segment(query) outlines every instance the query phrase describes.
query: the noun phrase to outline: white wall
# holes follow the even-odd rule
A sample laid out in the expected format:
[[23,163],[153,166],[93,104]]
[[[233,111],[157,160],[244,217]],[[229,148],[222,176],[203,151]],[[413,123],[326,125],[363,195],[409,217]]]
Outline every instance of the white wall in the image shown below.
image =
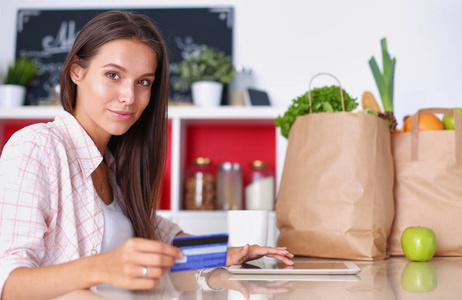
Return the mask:
[[[4,72],[7,64],[14,58],[16,10],[20,8],[103,8],[169,7],[180,6],[187,7],[200,6],[233,5],[235,9],[235,63],[253,67],[257,87],[268,90],[273,104],[287,108],[291,99],[307,91],[310,78],[318,72],[331,72],[339,77],[344,87],[352,96],[360,98],[364,90],[371,90],[379,100],[379,95],[367,62],[373,54],[381,66],[380,38],[387,37],[389,52],[398,59],[395,80],[395,113],[399,122],[405,114],[413,114],[417,108],[440,106],[445,107],[462,106],[462,49],[461,18],[462,2],[457,0],[390,0],[386,1],[346,0],[305,1],[295,0],[217,0],[213,1],[145,0],[132,1],[104,0],[69,0],[65,1],[51,0],[2,0],[0,8],[0,70]],[[320,79],[315,85],[333,84],[330,80]]]

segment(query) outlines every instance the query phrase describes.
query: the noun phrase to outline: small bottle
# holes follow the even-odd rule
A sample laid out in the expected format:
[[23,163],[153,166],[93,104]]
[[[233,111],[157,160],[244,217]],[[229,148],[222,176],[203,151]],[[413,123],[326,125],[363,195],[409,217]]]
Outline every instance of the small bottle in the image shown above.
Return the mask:
[[48,96],[48,100],[50,105],[61,105],[60,95],[61,93],[60,86],[58,83],[57,85],[51,86],[49,90]]
[[242,178],[242,170],[241,166],[237,163],[226,162],[218,166],[217,179],[217,203],[218,209],[225,210],[238,210],[242,209],[242,191],[243,187]]
[[233,106],[246,106],[246,88],[253,86],[253,82],[252,71],[249,67],[240,66],[236,66],[236,73],[233,79],[230,83],[230,99],[229,104]]
[[193,160],[191,167],[187,170],[185,178],[184,210],[212,210],[216,209],[216,199],[215,178],[210,159],[200,157]]
[[251,163],[249,172],[246,179],[245,196],[246,209],[251,210],[273,210],[275,199],[274,195],[275,191],[274,182],[274,174],[267,162],[256,160]]

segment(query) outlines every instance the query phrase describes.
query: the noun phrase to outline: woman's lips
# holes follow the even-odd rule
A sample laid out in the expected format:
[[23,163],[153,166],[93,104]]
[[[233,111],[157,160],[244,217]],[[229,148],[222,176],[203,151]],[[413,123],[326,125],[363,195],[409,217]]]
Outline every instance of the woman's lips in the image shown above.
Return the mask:
[[121,120],[129,120],[133,115],[133,113],[124,111],[120,111],[110,110],[111,113],[116,117]]

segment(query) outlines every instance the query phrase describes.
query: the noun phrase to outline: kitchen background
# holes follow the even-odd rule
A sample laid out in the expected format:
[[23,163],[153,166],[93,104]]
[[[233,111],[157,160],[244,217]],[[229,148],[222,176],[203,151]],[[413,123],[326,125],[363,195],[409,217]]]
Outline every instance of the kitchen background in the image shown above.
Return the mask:
[[[323,1],[227,0],[204,1],[154,0],[125,1],[95,0],[69,0],[65,2],[54,0],[22,0],[10,1],[0,0],[0,75],[4,74],[9,63],[13,61],[15,52],[18,9],[64,10],[69,9],[113,9],[233,7],[234,11],[233,42],[232,49],[234,64],[252,68],[255,88],[268,92],[273,108],[198,110],[174,106],[169,108],[169,149],[164,188],[159,213],[177,223],[187,232],[194,234],[226,233],[226,210],[203,211],[184,209],[183,186],[192,159],[201,156],[210,157],[215,164],[227,161],[238,161],[244,168],[244,175],[248,174],[249,162],[256,159],[268,161],[276,177],[276,189],[280,180],[284,163],[287,140],[274,129],[274,118],[288,108],[292,99],[306,92],[310,78],[320,72],[329,72],[339,77],[346,91],[360,102],[362,93],[367,90],[371,91],[380,103],[380,98],[368,61],[373,55],[381,66],[381,39],[386,37],[390,54],[397,59],[395,78],[394,112],[400,127],[404,116],[415,113],[417,109],[428,107],[462,107],[461,57],[458,53],[462,47],[461,19],[462,5],[457,0],[437,1],[423,0],[397,1],[349,1],[331,0]],[[55,110],[45,110],[46,114],[21,109],[17,110],[0,110],[0,143],[21,126],[26,112],[40,119],[53,119]],[[268,245],[274,245],[278,234],[274,211],[269,212]],[[334,81],[327,77],[318,77],[313,86],[334,85]],[[19,118],[19,125],[15,123],[15,118]]]
[[[359,100],[366,89],[372,91],[376,98],[380,99],[368,62],[371,56],[375,56],[381,65],[380,39],[386,36],[390,54],[397,58],[395,78],[395,114],[400,125],[404,116],[415,112],[418,108],[439,106],[444,107],[462,106],[462,84],[462,57],[459,53],[462,48],[462,2],[456,0],[434,1],[430,0],[346,1],[250,0],[178,1],[141,0],[137,1],[91,0],[70,0],[66,1],[48,0],[19,0],[15,1],[3,1],[0,10],[0,39],[2,43],[0,50],[0,74],[4,75],[7,65],[14,59],[17,10],[23,8],[60,9],[95,9],[173,7],[204,7],[224,5],[234,7],[234,33],[233,54],[234,64],[252,67],[256,87],[267,91],[274,106],[287,107],[292,99],[307,91],[310,78],[318,72],[329,72],[338,76],[347,92]],[[320,78],[314,85],[335,84],[328,78]]]

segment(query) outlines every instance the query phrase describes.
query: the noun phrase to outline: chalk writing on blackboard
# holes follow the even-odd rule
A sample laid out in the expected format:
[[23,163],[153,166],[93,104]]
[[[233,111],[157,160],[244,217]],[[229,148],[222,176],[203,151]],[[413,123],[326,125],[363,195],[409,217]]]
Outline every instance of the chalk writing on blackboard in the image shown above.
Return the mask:
[[[35,105],[42,99],[46,99],[50,89],[58,84],[64,61],[73,44],[73,43],[81,28],[92,18],[103,11],[99,10],[31,10],[18,10],[17,36],[16,43],[16,57],[26,56],[34,59],[41,67],[41,74],[29,87],[26,104]],[[233,11],[233,7],[213,7],[211,8],[163,8],[141,9],[125,9],[134,12],[145,14],[153,20],[162,33],[169,49],[171,84],[177,79],[176,67],[189,51],[193,50],[203,44],[219,49],[232,56]],[[175,91],[171,88],[170,98],[174,101],[191,101],[190,90]]]

